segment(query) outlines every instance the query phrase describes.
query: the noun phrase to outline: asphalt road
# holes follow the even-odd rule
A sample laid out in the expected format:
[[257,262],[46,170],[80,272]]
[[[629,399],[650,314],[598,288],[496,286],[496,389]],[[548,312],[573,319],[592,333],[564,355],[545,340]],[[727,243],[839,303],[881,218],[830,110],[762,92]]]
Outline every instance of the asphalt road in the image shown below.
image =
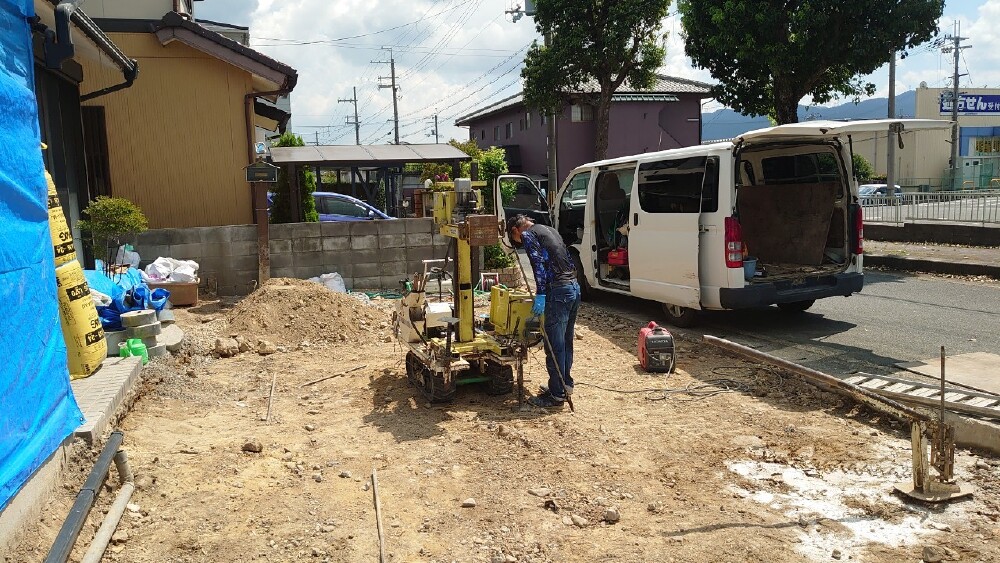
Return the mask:
[[[833,374],[852,373],[856,371],[886,374],[898,371],[894,364],[937,358],[942,344],[949,355],[973,352],[1000,353],[1000,286],[897,273],[867,272],[864,291],[849,298],[837,297],[820,300],[805,314],[786,314],[775,307],[733,312],[706,312],[696,330],[678,330],[683,335],[696,338],[708,334],[729,339],[810,367]],[[663,320],[656,304],[636,299],[602,294],[599,303],[612,307],[635,321]]]

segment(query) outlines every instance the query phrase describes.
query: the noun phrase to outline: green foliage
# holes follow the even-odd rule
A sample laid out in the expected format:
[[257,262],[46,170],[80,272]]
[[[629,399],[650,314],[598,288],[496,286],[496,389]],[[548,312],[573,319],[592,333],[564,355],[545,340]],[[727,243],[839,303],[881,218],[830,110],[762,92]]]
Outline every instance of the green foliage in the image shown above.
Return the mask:
[[[505,157],[505,149],[497,147],[491,147],[480,152],[478,160],[479,170],[479,179],[486,182],[486,187],[483,192],[484,204],[484,213],[494,213],[494,200],[493,189],[494,183],[497,177],[508,172],[509,170]],[[509,201],[508,198],[503,201]],[[513,193],[510,196],[512,199]]]
[[678,6],[686,36],[686,53],[697,66],[708,69],[719,83],[712,92],[718,101],[744,114],[769,116],[779,124],[798,122],[797,105],[804,96],[811,96],[813,103],[822,104],[840,96],[857,98],[875,93],[875,85],[861,79],[888,62],[890,52],[917,46],[933,36],[943,8],[943,0],[839,0],[803,0],[795,2],[762,2],[747,0],[679,0]]
[[533,43],[527,54],[521,75],[525,82],[524,93],[526,106],[557,114],[565,102],[564,95],[571,92],[575,101],[595,106],[597,133],[595,153],[598,160],[606,157],[608,141],[608,122],[612,94],[627,81],[632,88],[641,89],[652,87],[665,54],[661,22],[667,16],[670,0],[537,0],[535,20],[538,33],[552,38],[548,47]]
[[[292,216],[291,193],[287,170],[283,167],[279,170],[277,183],[273,187],[273,199],[271,207],[270,223],[288,223],[297,221]],[[317,222],[319,218],[312,193],[316,190],[316,178],[312,170],[300,166],[299,171],[299,189],[301,197],[300,207],[303,211],[305,222]],[[293,147],[306,146],[302,138],[290,132],[286,132],[272,145],[278,147]]]
[[117,197],[97,196],[83,211],[84,217],[77,222],[80,230],[88,234],[93,241],[95,250],[102,248],[118,247],[129,238],[148,229],[148,223],[147,219],[139,207],[127,199]]
[[867,182],[874,174],[874,170],[872,165],[866,158],[859,154],[853,154],[852,161],[855,178],[860,182]]
[[499,244],[495,244],[490,246],[484,247],[484,269],[493,270],[505,268],[515,265],[515,260],[512,256],[507,254]]

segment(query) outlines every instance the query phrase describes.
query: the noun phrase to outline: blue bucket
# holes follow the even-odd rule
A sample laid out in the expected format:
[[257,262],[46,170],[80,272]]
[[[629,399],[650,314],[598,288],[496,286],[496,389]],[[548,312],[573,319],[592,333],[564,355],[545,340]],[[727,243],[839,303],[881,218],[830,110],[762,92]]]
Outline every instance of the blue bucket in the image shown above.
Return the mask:
[[757,259],[752,257],[745,257],[743,261],[744,275],[746,280],[748,281],[753,279],[756,271]]

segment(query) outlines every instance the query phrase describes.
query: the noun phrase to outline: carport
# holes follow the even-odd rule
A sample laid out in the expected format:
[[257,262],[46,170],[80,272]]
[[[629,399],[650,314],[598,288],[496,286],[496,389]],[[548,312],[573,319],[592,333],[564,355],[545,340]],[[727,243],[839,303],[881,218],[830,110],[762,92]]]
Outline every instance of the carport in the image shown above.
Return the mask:
[[[298,169],[308,167],[312,169],[317,179],[317,191],[337,191],[363,200],[375,206],[380,186],[385,188],[385,200],[382,211],[397,217],[401,215],[402,195],[398,187],[403,168],[406,164],[451,163],[454,178],[459,175],[461,162],[471,160],[467,154],[448,144],[404,144],[400,145],[351,145],[284,147],[275,147],[270,149],[272,164],[286,168],[290,184],[292,212],[299,222],[303,220],[302,211],[299,207]],[[320,173],[321,169],[335,171],[338,182],[335,187],[325,184]],[[347,182],[341,182],[344,173],[349,175],[349,192],[345,186]]]

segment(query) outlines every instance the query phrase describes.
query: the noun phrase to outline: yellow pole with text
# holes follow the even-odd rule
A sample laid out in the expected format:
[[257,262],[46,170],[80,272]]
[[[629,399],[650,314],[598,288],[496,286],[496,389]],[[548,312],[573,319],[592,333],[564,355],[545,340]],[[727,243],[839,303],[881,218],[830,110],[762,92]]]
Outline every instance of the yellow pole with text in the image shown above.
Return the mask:
[[458,330],[458,342],[469,342],[473,340],[474,334],[473,328],[474,324],[473,289],[471,277],[471,247],[468,237],[468,233],[463,233],[464,236],[459,236],[456,240],[456,266],[457,274],[456,279],[457,287],[456,300],[457,316],[460,320]]

